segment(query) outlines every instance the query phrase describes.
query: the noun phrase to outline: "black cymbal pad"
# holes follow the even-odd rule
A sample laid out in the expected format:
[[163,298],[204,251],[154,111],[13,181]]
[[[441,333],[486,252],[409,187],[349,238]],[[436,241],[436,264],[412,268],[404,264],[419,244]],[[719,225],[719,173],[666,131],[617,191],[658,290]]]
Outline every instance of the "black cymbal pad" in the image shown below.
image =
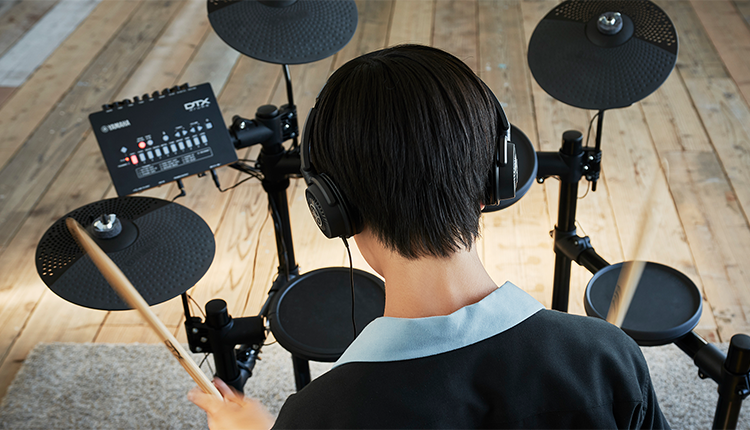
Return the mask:
[[[616,0],[594,1],[571,0],[562,3],[549,12],[536,27],[529,44],[528,58],[529,66],[535,79],[543,89],[555,99],[579,108],[601,110],[626,107],[648,96],[664,82],[673,69],[677,59],[678,43],[676,31],[670,19],[658,6],[647,0]],[[599,26],[599,17],[608,12],[620,14],[622,28],[612,35],[607,34]]]
[[230,46],[241,53],[255,59],[276,64],[301,64],[313,62],[329,57],[345,46],[353,36],[357,26],[358,17],[356,3],[352,0],[279,0],[275,1],[243,0],[208,0],[208,18],[215,32]]
[[102,214],[115,214],[122,224],[122,231],[117,237],[106,239],[94,237],[96,241],[132,283],[149,305],[160,303],[179,295],[195,285],[209,268],[215,253],[214,237],[208,225],[195,213],[181,205],[158,199],[141,197],[122,197],[95,202],[70,212],[52,225],[39,242],[36,253],[36,264],[38,273],[46,285],[63,299],[88,308],[107,310],[122,310],[130,308],[115,292],[99,272],[91,260],[79,247],[65,226],[65,218],[72,217],[91,233],[95,222]]

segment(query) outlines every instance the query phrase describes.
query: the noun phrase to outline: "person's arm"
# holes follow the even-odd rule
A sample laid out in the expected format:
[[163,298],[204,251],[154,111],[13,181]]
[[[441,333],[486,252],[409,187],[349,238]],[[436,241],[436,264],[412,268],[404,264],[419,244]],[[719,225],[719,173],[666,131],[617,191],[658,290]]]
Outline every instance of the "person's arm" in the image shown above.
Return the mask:
[[208,425],[211,430],[228,429],[257,429],[268,430],[274,425],[274,418],[258,400],[246,397],[229,386],[220,379],[215,377],[214,383],[223,396],[223,401],[205,393],[198,387],[193,388],[188,394],[188,399],[207,413]]

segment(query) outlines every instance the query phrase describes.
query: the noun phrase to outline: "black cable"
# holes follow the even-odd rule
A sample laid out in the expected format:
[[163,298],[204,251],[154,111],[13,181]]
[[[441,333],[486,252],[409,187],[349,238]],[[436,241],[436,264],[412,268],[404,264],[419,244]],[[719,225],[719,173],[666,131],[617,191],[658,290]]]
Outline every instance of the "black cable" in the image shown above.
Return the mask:
[[346,248],[348,254],[350,265],[350,276],[351,298],[351,315],[354,335],[354,339],[356,339],[357,335],[355,315],[355,298],[354,279],[353,264],[351,251],[346,238],[342,236],[342,239]]
[[205,321],[206,316],[203,310],[200,305],[191,295],[187,294],[186,294],[188,299],[199,309],[199,310]]
[[225,192],[233,189],[253,178],[260,180],[262,180],[263,176],[259,169],[252,167],[239,162],[234,164],[238,166],[242,166],[238,170],[249,175],[250,176],[225,189],[221,189],[221,188],[218,176],[213,168],[210,170],[213,180],[217,188],[221,192]]
[[601,111],[595,114],[590,121],[587,133],[586,142],[584,146],[584,147],[588,147],[589,138],[590,136],[590,132],[591,132],[594,120],[598,117],[601,112]]
[[589,191],[591,188],[591,183],[589,180],[587,183],[588,185],[585,194],[582,196],[578,197],[578,199],[582,199],[586,197],[589,192]]
[[232,186],[222,190],[220,187],[219,190],[221,192],[225,192],[231,190],[248,181],[251,179],[261,179],[255,176],[250,176],[238,182]]
[[186,196],[186,192],[183,184],[181,180],[179,179],[177,180],[176,181],[178,186],[180,190],[180,193],[173,198],[172,199],[171,201],[173,202],[178,198]]

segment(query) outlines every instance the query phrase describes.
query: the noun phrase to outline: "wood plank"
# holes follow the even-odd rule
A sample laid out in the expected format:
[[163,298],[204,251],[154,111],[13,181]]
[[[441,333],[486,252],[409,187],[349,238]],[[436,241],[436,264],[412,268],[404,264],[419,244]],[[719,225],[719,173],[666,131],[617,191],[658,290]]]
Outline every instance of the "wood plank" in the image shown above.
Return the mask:
[[[32,216],[26,220],[21,234],[15,238],[11,247],[24,250],[0,260],[5,275],[2,290],[13,292],[14,287],[20,285],[19,292],[23,295],[23,286],[31,284],[41,286],[33,264],[34,252],[40,233],[44,231],[60,216],[76,208],[101,198],[110,181],[99,150],[93,135],[90,136],[73,157],[74,162],[65,167],[59,178],[51,187],[48,193]],[[33,308],[33,303],[42,291],[36,294],[25,294],[31,302],[14,307],[27,313]],[[150,73],[136,73],[130,82],[138,82],[142,85],[147,82],[153,82]],[[182,66],[175,62],[180,59],[173,56],[169,62],[180,71]],[[26,319],[12,313],[8,320]],[[6,345],[11,342],[0,336],[1,345]],[[155,61],[163,65],[162,58],[157,55]],[[129,94],[133,90],[126,86],[125,94]],[[152,59],[147,59],[143,64],[149,64]],[[67,196],[63,199],[55,198],[58,196]],[[165,86],[169,86],[173,83],[169,81]],[[10,311],[16,311],[11,306]],[[9,310],[3,308],[3,313]]]
[[[612,195],[612,202],[626,260],[642,259],[667,265],[681,272],[693,281],[699,290],[703,291],[703,284],[694,255],[696,248],[688,243],[686,230],[691,227],[684,225],[670,193],[679,192],[677,183],[672,187],[675,172],[671,172],[671,163],[661,160],[665,152],[655,150],[660,146],[651,141],[650,132],[641,108],[637,105],[608,112],[609,129],[612,130],[612,150],[606,164],[609,174],[607,183]],[[635,244],[646,221],[644,217],[647,213],[646,205],[653,201],[660,207],[656,210],[660,215],[660,224],[653,240],[653,246],[643,255],[635,256]],[[698,331],[708,339],[718,340],[716,322],[709,306],[703,314]],[[650,199],[650,193],[653,186],[659,194],[656,198]],[[669,179],[661,167],[670,168]]]
[[388,38],[387,46],[392,46],[400,44],[415,44],[430,45],[432,37],[435,15],[435,2],[423,0],[418,1],[410,0],[395,0],[394,5],[392,23]]
[[740,14],[746,23],[750,26],[750,0],[734,0],[734,4]]
[[[0,194],[5,195],[4,205],[0,209],[0,247],[5,248],[23,222],[27,213],[35,206],[61,167],[90,130],[87,118],[88,114],[99,110],[101,105],[112,100],[117,89],[130,74],[150,48],[176,9],[174,3],[147,2],[138,11],[109,46],[107,50],[94,61],[81,76],[76,85],[63,98],[60,103],[40,125],[38,129],[0,172]],[[152,22],[156,19],[162,19],[157,23]]]
[[[105,321],[102,325],[96,337],[96,342],[107,343],[130,343],[153,344],[162,344],[161,339],[145,324],[135,327],[131,325],[122,326],[109,324]],[[167,326],[176,337],[177,327]],[[184,335],[179,338],[184,343]]]
[[[488,272],[499,286],[507,280],[528,292],[546,306],[550,305],[552,290],[551,280],[553,273],[554,257],[551,251],[553,243],[548,233],[552,226],[548,211],[545,187],[534,184],[529,192],[515,205],[500,211],[483,215],[482,238],[485,250],[484,261]],[[536,125],[534,119],[529,71],[527,65],[522,11],[518,1],[501,2],[480,1],[478,11],[480,76],[500,100],[509,119],[514,125],[528,134],[532,142],[537,141]]]
[[0,59],[0,86],[15,87],[22,85],[28,78],[50,55],[78,26],[92,11],[101,0],[61,0],[41,19],[27,32]]
[[15,91],[17,89],[14,87],[0,87],[0,107],[8,100]]
[[[183,0],[179,12],[153,46],[135,72],[120,90],[118,94],[124,94],[127,98],[157,91],[184,83],[180,78],[192,64],[198,48],[204,49],[202,44],[208,34],[213,32],[209,30],[209,24],[205,8],[205,2],[198,0]],[[210,60],[220,60],[222,57],[210,56]],[[222,70],[226,68],[217,63],[217,69]],[[226,50],[216,50],[218,55]],[[208,48],[214,50],[216,46],[212,45]],[[219,93],[222,87],[214,91]],[[229,67],[235,62],[232,61]]]
[[[677,68],[687,89],[723,171],[725,175],[713,175],[714,180],[725,187],[726,199],[736,199],[738,209],[745,219],[745,226],[738,231],[740,236],[747,228],[748,182],[750,178],[746,172],[750,147],[750,129],[746,126],[750,118],[750,111],[737,86],[724,67],[721,58],[708,37],[696,12],[690,5],[683,2],[663,2],[659,4],[674,21],[681,37],[681,45]],[[737,331],[747,331],[745,326],[747,317],[734,298],[743,295],[747,284],[727,262],[705,256],[706,236],[725,234],[716,226],[706,233],[705,223],[700,221],[690,222],[701,217],[731,219],[734,208],[718,205],[716,214],[712,206],[696,204],[696,208],[685,207],[677,197],[683,192],[672,185],[673,179],[670,184],[688,235],[704,286],[704,293],[713,311],[722,341]],[[668,155],[667,159],[672,160],[670,164],[679,163],[669,169],[680,169],[684,172],[707,170],[715,173],[716,169],[710,162],[680,159],[675,155]],[[732,261],[732,256],[743,253],[742,247],[736,245],[721,250],[721,254],[730,254],[726,261]],[[702,184],[677,183],[689,193],[692,188],[705,189]],[[691,173],[691,178],[701,176]]]
[[[181,82],[186,82],[195,85],[206,82],[210,83],[215,94],[218,95],[222,94],[227,83],[234,68],[237,64],[240,57],[239,53],[231,48],[217,36],[214,31],[209,30],[206,35],[205,39],[202,43],[179,80]],[[224,109],[224,117],[226,125],[231,124],[231,118],[235,113],[227,112],[226,107],[222,105]],[[243,111],[250,106],[242,105]]]
[[[348,61],[369,52],[384,48],[388,39],[388,28],[390,25],[390,19],[393,15],[393,10],[394,4],[392,0],[386,1],[361,1],[357,2],[359,14],[359,23],[352,40],[335,55],[333,65],[331,72],[340,67]],[[321,89],[325,82],[320,82]]]
[[0,17],[0,56],[7,52],[21,37],[53,7],[58,3],[58,0],[38,0],[34,1],[2,2],[2,7],[4,11]]
[[[0,389],[4,392],[23,359],[34,344],[43,341],[77,339],[92,340],[101,325],[106,313],[101,311],[91,311],[65,302],[44,287],[36,274],[33,256],[40,232],[45,231],[54,219],[84,204],[101,198],[108,186],[108,176],[93,135],[89,134],[83,143],[73,142],[74,155],[67,164],[61,163],[63,168],[58,180],[50,183],[48,192],[28,218],[22,218],[25,222],[20,234],[14,237],[13,249],[18,251],[11,254],[4,254],[0,263],[8,276],[2,280],[0,292],[3,296],[0,318],[4,323],[0,329],[0,352],[3,360],[0,366]],[[117,74],[107,73],[108,77],[100,76],[102,64],[118,65],[117,61],[107,56],[111,53],[137,63],[141,58],[122,53],[130,49],[143,56],[182,3],[150,2],[143,4],[125,27],[108,53],[97,59],[93,64],[98,66],[84,74],[84,82],[96,83],[104,87],[119,87],[130,73]],[[133,42],[132,37],[140,38],[140,42]],[[80,102],[71,99],[72,104]]]
[[750,173],[747,168],[750,158],[750,110],[736,84],[723,68],[719,54],[715,51],[706,33],[702,31],[701,21],[692,7],[684,2],[663,2],[660,6],[680,25],[677,30],[684,29],[681,34],[689,41],[681,43],[680,56],[677,66],[711,142],[729,178],[732,187],[746,216],[750,207]]
[[750,29],[744,19],[737,12],[735,5],[729,0],[715,0],[710,2],[703,0],[691,0],[692,4],[700,21],[722,60],[729,74],[734,80],[746,102],[750,102]]
[[664,155],[671,169],[670,187],[692,249],[703,286],[704,296],[711,305],[702,312],[713,312],[720,336],[716,341],[728,341],[733,334],[750,332],[747,284],[750,280],[750,274],[745,268],[745,262],[750,256],[750,230],[734,193],[728,183],[720,163],[713,152],[669,152]]
[[0,17],[6,14],[15,6],[21,1],[19,0],[5,0],[1,2],[0,3]]
[[477,10],[477,5],[475,1],[465,0],[436,0],[434,29],[432,46],[442,49],[454,55],[463,61],[477,73],[479,69],[478,58],[478,37],[476,24]]
[[[696,152],[713,153],[713,148],[682,79],[679,71],[675,70],[663,85],[655,93],[643,100],[639,104],[649,128],[663,170],[668,179],[670,191],[673,195],[693,192],[695,185],[691,183],[682,172],[687,168],[682,165],[671,166],[676,163],[684,164],[684,160],[673,153],[687,152],[692,153]],[[705,244],[691,239],[691,235],[697,234],[703,238],[703,233],[697,232],[694,224],[686,221],[683,212],[690,209],[700,212],[712,213],[716,208],[697,204],[697,200],[693,199],[688,204],[687,208],[675,201],[680,221],[693,257],[695,268],[687,272],[701,291],[703,296],[703,314],[695,331],[711,342],[721,341],[716,320],[704,286],[706,282],[703,275],[708,270],[714,271],[719,268],[707,266],[707,260],[698,257],[704,252]],[[728,186],[725,176],[721,175],[722,180]],[[673,201],[672,195],[667,200]],[[680,177],[674,179],[676,174]]]
[[[100,4],[68,39],[55,51],[35,74],[22,87],[18,89],[0,110],[0,129],[4,130],[0,138],[0,168],[3,168],[49,113],[80,75],[141,4],[140,2],[106,2]],[[84,81],[80,85],[88,85]]]
[[[35,252],[40,237],[57,219],[76,208],[100,199],[107,188],[108,174],[101,161],[101,154],[92,134],[76,152],[78,162],[63,171],[59,181],[52,184],[47,196],[26,220],[19,234],[15,236],[9,248],[15,252],[4,254],[0,262],[0,269],[4,275],[0,281],[0,349],[0,362],[26,324],[42,295],[49,292],[37,274],[35,263]],[[89,184],[87,180],[93,180],[99,186]]]
[[674,151],[712,151],[713,149],[707,136],[700,117],[686,88],[679,72],[675,70],[659,89],[645,99],[640,102],[654,142],[659,152]]
[[[650,136],[649,130],[639,106],[608,111],[605,116],[605,127],[608,132],[607,147],[607,157],[602,160],[604,167],[608,171],[607,185],[611,195],[617,227],[620,234],[625,260],[635,259],[635,243],[639,236],[639,229],[644,221],[641,217],[649,200],[649,191],[653,180],[658,182],[658,189],[668,189],[665,176],[661,169],[661,163]],[[667,194],[659,194],[665,199],[659,199],[661,218],[660,228],[653,246],[643,258],[671,266],[695,279],[694,264],[685,239],[685,235],[674,207]]]

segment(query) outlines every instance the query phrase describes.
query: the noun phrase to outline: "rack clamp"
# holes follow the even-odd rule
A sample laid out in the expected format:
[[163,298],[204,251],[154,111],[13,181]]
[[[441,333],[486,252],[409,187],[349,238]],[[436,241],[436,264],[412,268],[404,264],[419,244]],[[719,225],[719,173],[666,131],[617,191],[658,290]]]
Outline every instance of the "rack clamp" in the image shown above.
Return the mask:
[[554,240],[554,251],[557,253],[561,253],[574,261],[578,262],[579,256],[587,250],[593,249],[589,236],[581,237],[577,235],[576,230],[570,231],[562,231],[555,227],[556,228],[549,233]]
[[596,183],[600,177],[601,167],[602,151],[593,147],[584,147],[583,150],[582,165],[581,169],[583,174],[588,181]]

